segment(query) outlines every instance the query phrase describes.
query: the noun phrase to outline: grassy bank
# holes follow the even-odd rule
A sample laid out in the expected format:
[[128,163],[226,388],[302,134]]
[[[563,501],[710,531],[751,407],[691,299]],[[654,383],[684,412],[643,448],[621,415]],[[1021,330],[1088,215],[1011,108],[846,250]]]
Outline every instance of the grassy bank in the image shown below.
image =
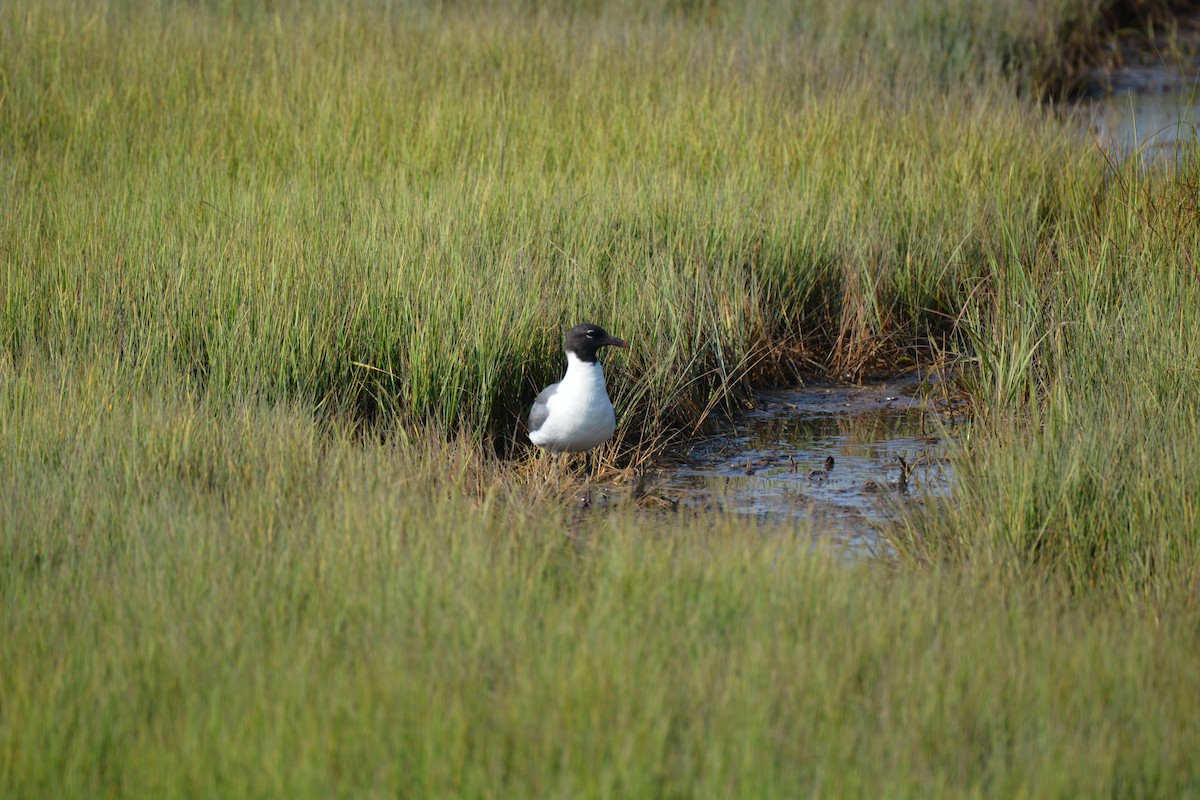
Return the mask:
[[[0,340],[10,351],[102,352],[133,360],[149,373],[185,374],[220,394],[300,399],[372,419],[395,416],[477,432],[508,433],[534,390],[551,378],[563,326],[588,315],[635,334],[639,345],[616,385],[626,418],[691,424],[717,388],[814,369],[856,373],[919,337],[941,332],[979,275],[978,249],[1002,224],[1037,231],[1062,203],[1062,164],[1081,160],[1076,146],[1013,95],[989,47],[949,48],[941,38],[992,36],[991,47],[1034,46],[1023,8],[982,4],[972,12],[930,4],[924,25],[870,3],[804,13],[741,8],[709,14],[670,8],[639,12],[429,11],[183,7],[8,6],[4,46],[7,280]],[[944,90],[917,91],[933,73]]]
[[910,535],[923,557],[983,560],[1010,572],[1057,573],[1081,591],[1092,588],[1159,599],[1177,592],[1194,595],[1200,570],[1200,520],[1191,497],[1200,475],[1200,352],[1195,331],[1200,330],[1200,278],[1194,253],[1200,252],[1200,220],[1195,203],[1199,166],[1193,153],[1175,171],[1142,175],[1133,163],[1115,176],[1098,209],[1083,204],[1047,238],[1013,242],[1002,255],[1010,279],[997,285],[986,303],[968,313],[965,325],[976,345],[968,388],[976,399],[985,435],[959,463],[962,485],[955,504],[914,522]]
[[0,408],[21,446],[0,456],[0,488],[6,497],[0,626],[5,642],[0,673],[0,785],[7,796],[636,796],[1185,796],[1196,789],[1196,597],[1181,594],[1156,605],[1078,599],[1058,585],[1006,580],[988,570],[897,570],[875,562],[844,563],[812,549],[806,536],[717,516],[653,516],[633,509],[580,517],[557,503],[533,501],[513,478],[488,469],[470,443],[421,449],[314,429],[307,409],[249,402],[233,409],[180,391],[167,405],[99,370],[78,377],[30,366],[23,395],[6,390]]
[[[1196,796],[1196,596],[1200,548],[1191,494],[1200,475],[1196,161],[1169,175],[1117,168],[1036,99],[1106,8],[1087,2],[858,3],[708,3],[452,6],[8,2],[0,10],[0,796],[135,796]],[[536,390],[557,375],[562,329],[586,316],[636,345],[606,365],[622,428],[604,455],[623,464],[661,428],[683,435],[758,382],[905,367],[936,355],[959,367],[979,421],[956,467],[955,502],[909,519],[895,532],[896,562],[847,564],[812,548],[806,535],[716,516],[665,516],[632,508],[579,517],[520,456],[520,417]]]

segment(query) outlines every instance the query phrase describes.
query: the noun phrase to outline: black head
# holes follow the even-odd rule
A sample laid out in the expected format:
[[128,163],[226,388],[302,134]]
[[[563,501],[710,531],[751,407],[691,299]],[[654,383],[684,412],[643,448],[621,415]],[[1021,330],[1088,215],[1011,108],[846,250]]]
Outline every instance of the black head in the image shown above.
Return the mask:
[[597,359],[596,354],[600,347],[607,346],[614,346],[628,349],[628,344],[621,339],[611,336],[600,326],[590,323],[582,323],[569,330],[564,341],[564,350],[568,353],[573,353],[582,361],[586,363],[594,363]]

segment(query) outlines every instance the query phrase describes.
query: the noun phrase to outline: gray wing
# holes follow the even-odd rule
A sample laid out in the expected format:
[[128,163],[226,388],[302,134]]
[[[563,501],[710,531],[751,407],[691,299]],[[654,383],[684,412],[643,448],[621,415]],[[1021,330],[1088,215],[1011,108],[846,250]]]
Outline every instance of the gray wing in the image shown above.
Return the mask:
[[528,420],[528,429],[530,433],[537,431],[547,419],[549,413],[548,408],[548,401],[558,390],[560,384],[556,383],[543,389],[535,399]]

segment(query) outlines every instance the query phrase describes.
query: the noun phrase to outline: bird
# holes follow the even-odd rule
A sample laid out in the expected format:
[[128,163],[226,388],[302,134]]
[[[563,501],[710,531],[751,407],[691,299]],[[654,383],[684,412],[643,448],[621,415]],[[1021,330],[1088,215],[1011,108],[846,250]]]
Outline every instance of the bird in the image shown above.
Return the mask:
[[823,463],[825,469],[815,469],[809,472],[809,478],[812,480],[818,480],[826,478],[834,467],[835,461],[833,456],[827,456]]
[[628,343],[607,333],[601,326],[585,321],[566,332],[563,346],[567,362],[566,373],[560,381],[545,388],[536,396],[528,418],[528,436],[533,444],[545,450],[558,453],[586,453],[609,439],[615,431],[615,411],[607,393],[604,375],[597,356],[600,348],[610,346],[628,349]]
[[900,472],[896,482],[880,483],[873,480],[868,480],[864,485],[864,490],[868,492],[875,493],[886,491],[896,491],[902,493],[908,493],[908,478],[911,473],[911,469],[906,460],[903,456],[897,455],[897,459],[900,465]]

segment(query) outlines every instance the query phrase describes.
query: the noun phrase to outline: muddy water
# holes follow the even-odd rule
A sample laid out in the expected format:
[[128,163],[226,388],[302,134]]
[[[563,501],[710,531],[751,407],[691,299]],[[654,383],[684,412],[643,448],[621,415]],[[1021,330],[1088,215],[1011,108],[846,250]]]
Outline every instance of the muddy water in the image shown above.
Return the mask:
[[[879,529],[905,505],[949,495],[954,478],[948,455],[952,439],[964,432],[962,418],[946,413],[944,404],[926,401],[919,379],[907,378],[850,386],[825,384],[759,394],[755,409],[747,413],[725,435],[693,444],[660,487],[660,494],[682,507],[734,513],[780,522],[792,521],[817,536],[859,548],[880,547]],[[900,455],[912,468],[905,487],[900,483]],[[824,469],[828,457],[833,457],[833,469]]]

